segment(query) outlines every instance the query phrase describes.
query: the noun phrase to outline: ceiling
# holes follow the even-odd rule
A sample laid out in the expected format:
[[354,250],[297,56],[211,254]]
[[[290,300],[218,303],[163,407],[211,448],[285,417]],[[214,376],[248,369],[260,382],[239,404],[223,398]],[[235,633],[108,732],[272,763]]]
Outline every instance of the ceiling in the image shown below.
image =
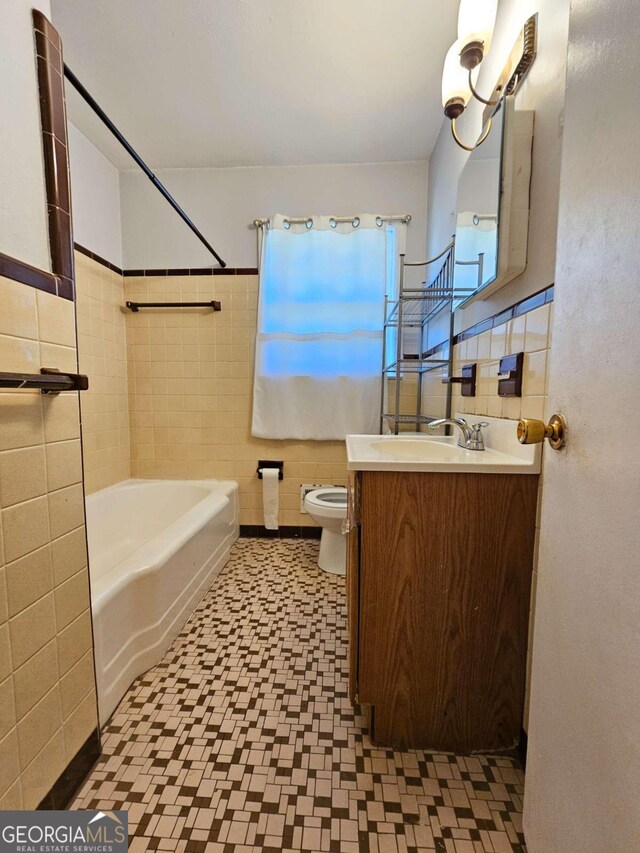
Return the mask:
[[[65,61],[152,168],[243,166],[378,162],[426,159],[430,154],[442,121],[440,83],[444,56],[455,36],[457,0],[179,0],[52,0],[52,17],[63,38]],[[121,169],[132,168],[132,162],[67,82],[69,119]]]

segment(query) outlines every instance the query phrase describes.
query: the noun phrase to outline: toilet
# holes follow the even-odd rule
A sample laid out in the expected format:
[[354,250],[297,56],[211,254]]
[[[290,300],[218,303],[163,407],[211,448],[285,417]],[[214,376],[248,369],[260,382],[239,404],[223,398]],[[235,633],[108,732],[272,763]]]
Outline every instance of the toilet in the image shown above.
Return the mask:
[[347,488],[337,486],[330,486],[313,490],[307,493],[304,500],[304,506],[309,515],[322,527],[318,564],[321,569],[327,572],[340,575],[346,575],[346,535],[342,532],[343,524],[347,511]]

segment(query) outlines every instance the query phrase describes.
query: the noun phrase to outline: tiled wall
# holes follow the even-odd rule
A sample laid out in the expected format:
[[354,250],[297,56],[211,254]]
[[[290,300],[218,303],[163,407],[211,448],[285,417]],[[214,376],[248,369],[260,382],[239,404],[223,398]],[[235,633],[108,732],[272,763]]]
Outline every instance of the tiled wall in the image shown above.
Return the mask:
[[313,526],[312,518],[299,512],[299,488],[301,483],[346,484],[346,456],[344,442],[270,441],[251,437],[252,384],[257,313],[258,275],[208,276],[125,277],[125,299],[137,301],[189,301],[219,299],[223,310],[217,314],[207,309],[179,310],[151,310],[126,314],[129,375],[132,476],[164,478],[232,478],[240,483],[240,523],[248,525],[263,524],[261,482],[256,475],[258,459],[284,460],[284,479],[280,486],[280,525]]
[[[46,397],[35,391],[0,391],[0,809],[36,808],[97,726],[84,521],[78,394],[68,393]],[[41,365],[76,371],[74,303],[5,278],[0,278],[0,362],[4,371],[37,372]]]
[[[525,314],[455,345],[454,350],[454,373],[458,376],[463,364],[476,362],[478,373],[476,397],[461,397],[459,385],[454,386],[452,409],[465,413],[517,419],[524,417],[543,419],[546,409],[548,351],[550,347],[550,327],[554,303],[547,303]],[[498,396],[497,389],[499,359],[503,356],[521,351],[525,352],[522,397],[503,398]]]
[[78,352],[80,371],[90,377],[89,390],[81,395],[81,400],[86,492],[90,493],[129,478],[131,473],[127,363],[123,276],[77,251],[75,257],[78,336]]

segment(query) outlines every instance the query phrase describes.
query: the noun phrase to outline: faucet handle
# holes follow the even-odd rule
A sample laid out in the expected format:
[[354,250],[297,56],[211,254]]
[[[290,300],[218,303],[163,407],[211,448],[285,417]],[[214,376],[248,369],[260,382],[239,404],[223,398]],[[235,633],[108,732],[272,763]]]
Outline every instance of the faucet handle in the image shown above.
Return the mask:
[[490,426],[489,422],[483,421],[471,425],[471,426],[474,431],[478,431],[483,428]]

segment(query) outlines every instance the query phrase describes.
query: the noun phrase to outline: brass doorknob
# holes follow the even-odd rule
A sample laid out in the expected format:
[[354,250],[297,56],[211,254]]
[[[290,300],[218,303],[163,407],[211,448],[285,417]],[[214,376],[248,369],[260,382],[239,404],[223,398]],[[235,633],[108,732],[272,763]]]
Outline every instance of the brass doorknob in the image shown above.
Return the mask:
[[551,417],[548,425],[541,420],[524,418],[519,421],[517,429],[517,433],[518,441],[522,444],[530,444],[541,443],[546,437],[553,449],[558,450],[565,446],[567,439],[567,426],[565,418],[561,415],[555,414]]

